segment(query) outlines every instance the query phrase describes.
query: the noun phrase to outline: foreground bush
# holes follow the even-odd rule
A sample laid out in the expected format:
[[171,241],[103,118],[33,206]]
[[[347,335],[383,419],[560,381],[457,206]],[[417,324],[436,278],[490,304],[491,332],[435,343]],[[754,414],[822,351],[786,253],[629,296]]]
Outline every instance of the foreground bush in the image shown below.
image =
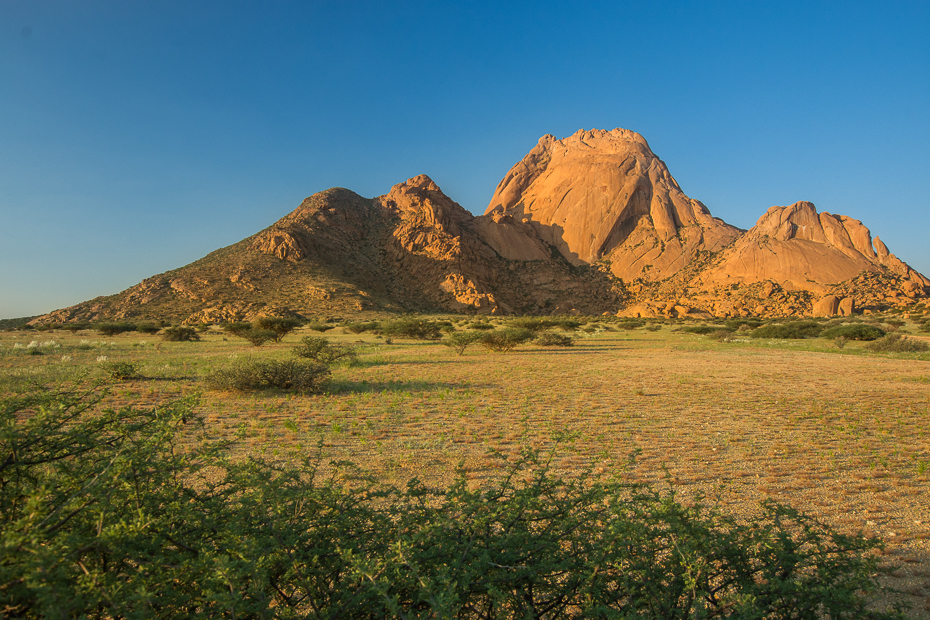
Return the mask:
[[327,339],[322,337],[307,336],[302,339],[298,345],[294,347],[293,352],[298,357],[311,360],[325,364],[331,364],[342,361],[352,363],[358,361],[358,355],[354,347],[343,345],[337,345],[330,343]]
[[830,339],[835,339],[841,337],[847,340],[870,341],[880,338],[885,335],[885,331],[876,326],[862,323],[854,323],[831,327],[821,332],[820,337]]
[[247,392],[273,388],[285,390],[293,390],[300,393],[320,393],[328,383],[331,373],[326,364],[299,359],[279,360],[249,360],[239,362],[231,367],[217,370],[206,376],[205,381],[210,389],[225,391]]
[[911,353],[916,352],[924,352],[930,350],[930,346],[924,341],[906,337],[897,333],[889,333],[883,337],[875,340],[864,345],[866,349],[877,352]]
[[591,476],[568,480],[557,477],[536,453],[528,452],[498,480],[472,491],[462,473],[446,488],[428,488],[415,481],[402,490],[362,478],[340,463],[322,473],[320,459],[295,455],[289,463],[229,458],[226,444],[191,441],[206,429],[188,401],[157,407],[107,409],[98,395],[40,391],[0,402],[0,454],[8,455],[0,466],[0,599],[6,616],[24,618],[465,618],[898,618],[902,615],[867,611],[868,596],[880,590],[876,581],[878,540],[841,534],[792,510],[766,502],[756,520],[744,524],[699,505],[683,506],[673,494]]

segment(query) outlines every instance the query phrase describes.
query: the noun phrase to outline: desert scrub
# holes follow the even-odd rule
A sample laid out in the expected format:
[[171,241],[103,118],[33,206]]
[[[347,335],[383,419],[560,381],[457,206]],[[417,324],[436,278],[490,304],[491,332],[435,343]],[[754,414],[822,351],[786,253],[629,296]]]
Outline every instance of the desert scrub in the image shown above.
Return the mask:
[[293,390],[300,393],[321,393],[330,380],[331,372],[326,364],[303,359],[265,360],[246,359],[238,362],[230,367],[213,371],[204,378],[208,388],[219,391],[246,392],[275,388],[285,390]]
[[510,327],[487,332],[482,335],[480,342],[484,347],[492,351],[499,352],[506,352],[511,350],[520,344],[527,342],[533,338],[533,332],[527,329]]
[[297,357],[311,360],[328,365],[340,362],[345,362],[351,364],[358,361],[358,355],[354,347],[346,345],[337,345],[329,342],[326,338],[313,336],[306,336],[291,350]]
[[378,333],[386,337],[406,339],[425,340],[438,340],[442,335],[440,324],[424,319],[404,318],[382,323],[378,329]]
[[261,317],[252,322],[254,331],[268,331],[274,334],[273,340],[278,343],[288,334],[301,325],[301,321],[292,318],[274,317]]
[[95,329],[103,336],[113,336],[122,333],[136,331],[137,328],[135,324],[127,323],[110,322],[108,323],[102,323],[95,325]]
[[176,326],[174,327],[166,327],[161,333],[161,337],[163,341],[172,342],[180,342],[199,341],[200,337],[195,328],[182,326]]
[[696,325],[692,326],[684,326],[679,328],[678,331],[679,331],[701,335],[708,335],[720,330],[722,328],[718,325]]
[[335,325],[328,324],[316,322],[312,322],[305,325],[309,329],[321,333],[334,329]]
[[239,322],[223,324],[222,328],[229,334],[242,338],[250,342],[254,346],[260,346],[270,341],[276,340],[278,336],[276,332],[269,330],[257,328],[252,323]]
[[592,475],[566,480],[551,471],[548,459],[527,451],[499,477],[473,489],[462,470],[446,487],[428,487],[415,481],[401,489],[360,474],[347,463],[327,474],[321,456],[297,454],[292,459],[230,458],[228,443],[186,439],[205,435],[206,425],[189,400],[156,407],[107,409],[98,395],[43,390],[0,401],[0,454],[17,455],[0,467],[0,573],[5,611],[21,618],[237,617],[244,618],[595,618],[747,618],[894,619],[902,615],[869,610],[868,596],[879,591],[878,539],[842,535],[792,509],[766,502],[751,523],[743,523],[699,504],[684,506],[673,494]]
[[533,340],[533,343],[539,346],[550,347],[567,347],[575,345],[572,337],[547,331],[540,334]]
[[380,328],[380,323],[376,321],[372,321],[368,322],[362,322],[348,323],[343,326],[343,331],[347,333],[360,334],[369,331],[374,331]]
[[104,361],[100,363],[101,370],[111,379],[121,381],[132,380],[140,377],[138,365],[132,362],[120,361]]
[[472,331],[463,331],[461,332],[455,332],[447,335],[440,343],[454,350],[458,355],[462,355],[468,346],[477,342],[483,337],[483,333]]
[[757,328],[748,333],[751,338],[792,339],[801,339],[817,337],[823,331],[823,327],[819,322],[813,321],[795,321],[782,324],[768,324]]
[[863,345],[865,349],[876,352],[905,353],[910,353],[925,352],[930,350],[930,346],[924,341],[906,337],[898,333],[890,333],[882,337]]
[[734,337],[734,333],[727,329],[716,329],[716,330],[708,334],[708,337],[713,340],[721,342],[732,342]]
[[847,340],[870,341],[880,338],[885,335],[885,331],[876,326],[862,323],[852,323],[833,326],[826,329],[820,333],[820,337],[828,339],[835,339],[841,337]]

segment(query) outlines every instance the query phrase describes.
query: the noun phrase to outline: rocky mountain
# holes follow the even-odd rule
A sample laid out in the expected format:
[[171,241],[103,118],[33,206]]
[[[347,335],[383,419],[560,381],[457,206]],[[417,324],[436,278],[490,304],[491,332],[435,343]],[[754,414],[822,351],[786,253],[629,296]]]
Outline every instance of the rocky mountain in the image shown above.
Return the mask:
[[930,281],[898,259],[859,220],[819,212],[808,202],[769,209],[748,232],[714,218],[702,203],[687,197],[641,135],[624,129],[580,131],[561,141],[548,134],[502,179],[484,215],[475,217],[446,195],[428,176],[421,175],[394,186],[387,194],[369,200],[341,187],[317,193],[267,229],[181,268],[155,276],[119,294],[96,299],[40,317],[36,322],[160,319],[189,322],[243,320],[263,315],[338,316],[417,311],[540,314],[565,313],[618,313],[634,316],[786,316],[906,307],[930,295]]

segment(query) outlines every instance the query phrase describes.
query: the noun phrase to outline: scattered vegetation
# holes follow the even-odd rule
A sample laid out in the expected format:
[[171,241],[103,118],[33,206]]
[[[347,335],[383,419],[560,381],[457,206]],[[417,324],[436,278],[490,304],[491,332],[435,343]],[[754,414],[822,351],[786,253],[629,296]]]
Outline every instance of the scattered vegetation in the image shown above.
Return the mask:
[[878,539],[844,535],[791,509],[767,502],[753,521],[744,524],[698,504],[684,505],[672,493],[588,475],[566,480],[556,475],[538,452],[525,451],[503,476],[472,489],[463,470],[449,486],[434,488],[414,482],[402,489],[356,475],[345,464],[327,476],[319,458],[299,455],[284,463],[263,458],[230,459],[224,442],[201,442],[179,450],[184,428],[202,436],[205,426],[186,400],[158,407],[107,409],[96,394],[38,391],[0,402],[0,453],[10,455],[0,470],[0,576],[5,614],[22,618],[66,617],[421,618],[643,617],[648,618],[901,618],[901,614],[870,611],[867,596],[879,591]]
[[908,353],[925,352],[930,350],[930,346],[924,341],[906,337],[898,333],[893,332],[867,343],[864,348],[875,352]]

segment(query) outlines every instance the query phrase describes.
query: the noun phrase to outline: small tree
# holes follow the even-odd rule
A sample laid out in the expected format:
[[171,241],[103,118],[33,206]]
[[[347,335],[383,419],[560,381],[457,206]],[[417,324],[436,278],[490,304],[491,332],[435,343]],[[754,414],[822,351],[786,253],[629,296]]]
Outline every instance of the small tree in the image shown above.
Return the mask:
[[161,332],[161,336],[164,341],[173,342],[198,341],[200,340],[200,336],[195,328],[183,326],[176,326],[166,328]]
[[325,364],[332,364],[342,360],[351,363],[357,361],[358,357],[354,348],[350,346],[332,344],[326,338],[313,336],[307,336],[302,339],[298,345],[294,347],[293,352],[297,357],[313,360]]
[[257,330],[266,330],[275,333],[274,341],[279,342],[289,333],[301,325],[301,321],[292,318],[272,317],[260,317],[253,322],[253,328]]
[[455,332],[450,334],[440,342],[442,344],[454,350],[460,356],[463,354],[467,347],[481,340],[484,334],[473,331],[467,331],[463,332]]

